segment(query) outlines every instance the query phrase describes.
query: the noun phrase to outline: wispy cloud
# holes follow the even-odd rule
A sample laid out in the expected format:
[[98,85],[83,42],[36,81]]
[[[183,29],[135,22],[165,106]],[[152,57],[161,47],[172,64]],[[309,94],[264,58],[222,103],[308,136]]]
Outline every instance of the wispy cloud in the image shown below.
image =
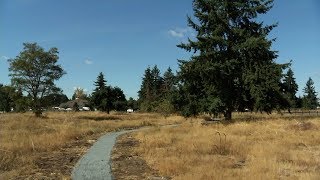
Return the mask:
[[1,59],[8,60],[10,58],[6,56],[1,56]]
[[94,64],[93,63],[93,61],[89,59],[85,59],[87,60],[84,60],[84,63],[88,65]]
[[179,37],[180,38],[184,37],[184,34],[181,32],[174,30],[169,30],[168,32],[171,36],[175,37]]
[[193,30],[189,27],[185,28],[180,28],[170,29],[168,32],[169,35],[173,37],[179,38],[183,38],[187,36],[194,36]]

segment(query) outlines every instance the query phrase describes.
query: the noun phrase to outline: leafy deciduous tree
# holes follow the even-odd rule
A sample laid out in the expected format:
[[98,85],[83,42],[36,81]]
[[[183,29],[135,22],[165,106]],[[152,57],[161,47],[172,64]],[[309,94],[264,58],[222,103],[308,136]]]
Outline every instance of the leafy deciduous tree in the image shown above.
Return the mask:
[[58,55],[58,48],[52,48],[46,51],[36,43],[24,43],[24,49],[16,58],[7,60],[10,64],[9,68],[12,84],[17,87],[23,91],[27,92],[32,98],[31,105],[34,112],[36,116],[40,116],[42,114],[43,98],[44,96],[57,91],[59,89],[55,86],[54,81],[60,79],[65,73],[61,66],[57,64],[59,58]]

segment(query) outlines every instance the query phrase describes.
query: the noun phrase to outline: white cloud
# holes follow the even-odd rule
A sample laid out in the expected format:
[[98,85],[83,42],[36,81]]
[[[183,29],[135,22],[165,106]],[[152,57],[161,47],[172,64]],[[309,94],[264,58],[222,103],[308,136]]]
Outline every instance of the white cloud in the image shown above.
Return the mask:
[[93,63],[93,61],[89,59],[87,59],[83,62],[88,65],[94,64]]
[[184,37],[184,34],[181,32],[180,32],[173,30],[169,30],[168,32],[171,36],[175,37],[179,37],[180,38]]
[[6,56],[1,56],[1,59],[8,60],[10,58]]
[[172,37],[183,38],[187,36],[194,36],[194,34],[193,30],[189,27],[185,28],[180,28],[170,29],[168,32],[168,34],[172,36]]

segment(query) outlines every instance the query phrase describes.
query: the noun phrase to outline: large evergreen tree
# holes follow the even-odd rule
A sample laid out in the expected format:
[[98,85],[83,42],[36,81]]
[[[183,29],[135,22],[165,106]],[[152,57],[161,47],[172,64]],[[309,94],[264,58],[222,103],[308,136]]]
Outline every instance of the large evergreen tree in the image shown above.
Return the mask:
[[111,87],[106,85],[106,81],[102,72],[100,72],[99,76],[98,74],[97,80],[94,85],[97,86],[92,94],[92,98],[91,99],[92,103],[98,110],[105,111],[109,114],[110,111],[112,107],[112,100],[111,91]]
[[170,112],[172,112],[173,107],[171,103],[173,93],[176,89],[177,82],[176,77],[172,71],[173,70],[169,67],[161,77],[161,73],[158,67],[155,65],[152,69],[149,67],[146,69],[143,77],[140,91],[138,92],[139,96],[138,103],[142,111],[149,111],[147,112],[154,111],[161,112],[165,109],[170,109]]
[[315,90],[313,79],[309,78],[304,89],[303,106],[304,108],[309,109],[316,109],[318,105],[318,101],[317,94]]
[[152,68],[151,72],[152,82],[151,81],[152,93],[152,97],[151,99],[152,101],[159,100],[159,97],[161,97],[162,87],[163,82],[160,71],[156,65]]
[[282,98],[280,90],[280,86],[283,69],[287,66],[278,64],[274,61],[277,56],[276,51],[271,50],[272,40],[269,40],[267,36],[276,25],[265,25],[257,20],[258,15],[267,13],[272,7],[272,0],[236,0],[232,1],[228,0],[194,0],[193,5],[195,20],[188,16],[188,25],[196,31],[196,40],[189,39],[187,43],[183,43],[177,46],[195,53],[189,61],[180,60],[180,70],[179,75],[182,85],[181,91],[185,94],[182,98],[184,103],[183,108],[186,115],[195,115],[202,112],[213,114],[223,113],[226,120],[230,120],[232,111],[245,108],[245,107],[259,111],[271,112],[277,105]]
[[140,102],[141,101],[150,101],[152,96],[152,84],[153,80],[150,67],[148,67],[145,71],[143,76],[142,81],[141,87],[139,92],[138,93]]
[[161,96],[162,78],[160,75],[160,71],[156,65],[152,69],[149,67],[146,69],[143,77],[141,87],[139,93],[138,91],[139,98],[138,102],[139,102],[140,109],[143,111],[149,111],[147,112],[154,111],[154,110],[158,103]]
[[283,89],[285,97],[286,98],[288,103],[287,106],[287,107],[290,113],[290,108],[296,107],[297,105],[297,100],[296,93],[298,89],[298,86],[295,80],[294,75],[294,74],[291,68],[290,67],[284,77],[282,85],[283,85]]
[[176,86],[176,77],[172,71],[173,70],[169,67],[163,75],[163,92],[166,96],[167,95],[171,92],[175,90]]

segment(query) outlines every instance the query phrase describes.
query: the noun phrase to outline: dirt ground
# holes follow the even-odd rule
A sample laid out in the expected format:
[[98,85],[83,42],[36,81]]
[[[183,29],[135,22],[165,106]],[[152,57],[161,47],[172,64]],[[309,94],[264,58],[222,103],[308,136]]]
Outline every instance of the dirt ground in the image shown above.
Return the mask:
[[133,148],[139,146],[139,141],[133,138],[131,134],[125,134],[118,137],[117,142],[113,149],[112,154],[112,171],[113,175],[116,180],[123,180],[146,179],[157,180],[172,179],[169,177],[161,177],[157,171],[148,166],[144,160],[139,156],[133,152]]

